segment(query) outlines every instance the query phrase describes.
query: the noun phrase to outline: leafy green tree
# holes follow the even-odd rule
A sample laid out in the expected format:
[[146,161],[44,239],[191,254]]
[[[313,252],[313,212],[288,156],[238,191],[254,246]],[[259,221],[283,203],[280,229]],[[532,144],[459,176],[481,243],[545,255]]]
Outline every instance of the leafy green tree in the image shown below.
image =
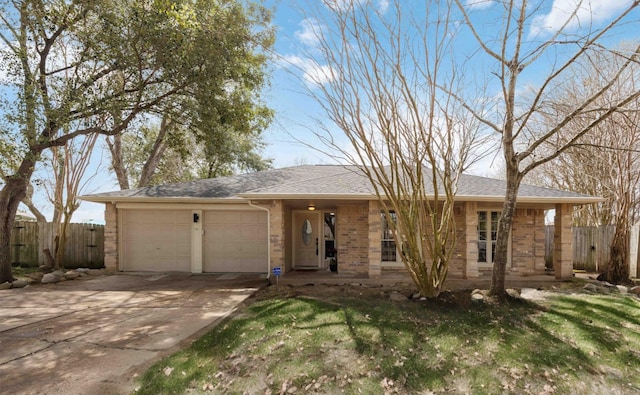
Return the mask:
[[[227,2],[225,8],[216,8],[208,12],[198,12],[196,22],[202,29],[202,41],[215,44],[208,48],[208,62],[202,66],[209,77],[190,87],[185,95],[175,96],[159,111],[149,115],[152,119],[146,124],[125,132],[122,137],[116,135],[107,139],[112,157],[112,167],[117,176],[121,188],[138,187],[166,182],[224,175],[239,171],[262,170],[270,165],[270,161],[261,157],[260,151],[263,146],[261,135],[271,121],[273,113],[263,102],[260,95],[266,81],[266,67],[267,57],[264,50],[273,45],[273,35],[271,30],[256,31],[255,26],[266,22],[268,16],[263,9],[250,5],[247,10],[238,3]],[[122,140],[127,140],[127,149],[132,141],[136,141],[139,148],[134,156],[122,151]]]
[[[122,190],[132,186],[139,187],[204,178],[210,178],[242,172],[264,170],[270,166],[271,161],[262,157],[259,151],[262,146],[257,132],[247,136],[232,130],[225,130],[222,126],[216,129],[224,129],[218,133],[216,130],[210,131],[202,138],[175,124],[168,133],[166,124],[158,125],[143,125],[121,135],[110,138],[109,142],[112,155],[112,169],[118,166],[117,176],[124,179],[118,181]],[[120,164],[113,163],[119,156]],[[124,146],[125,150],[120,149]]]
[[[111,136],[121,133],[144,114],[160,114],[170,110],[180,113],[175,98],[198,97],[198,103],[206,104],[207,94],[212,101],[222,88],[218,83],[221,73],[229,72],[229,68],[219,68],[218,58],[225,59],[236,51],[257,50],[262,44],[271,42],[272,32],[266,28],[270,14],[255,4],[246,9],[234,0],[206,1],[193,2],[184,0],[0,0],[0,37],[3,74],[2,83],[7,93],[4,116],[6,126],[0,134],[4,167],[4,184],[0,192],[0,282],[12,281],[10,262],[10,233],[18,206],[27,194],[30,179],[44,152],[52,147],[61,146],[78,136],[100,134]],[[246,14],[253,27],[245,45],[220,50],[228,25],[216,21],[238,13]]]

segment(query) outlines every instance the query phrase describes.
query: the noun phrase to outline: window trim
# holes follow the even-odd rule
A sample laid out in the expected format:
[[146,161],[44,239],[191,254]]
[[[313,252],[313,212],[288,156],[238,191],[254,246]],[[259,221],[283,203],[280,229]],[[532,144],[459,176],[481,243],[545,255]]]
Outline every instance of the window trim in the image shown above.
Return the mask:
[[[384,211],[381,211],[380,214],[381,221],[380,240],[380,254],[381,265],[385,267],[399,267],[403,265],[398,247],[396,242],[392,235],[392,231],[388,224],[388,220],[386,215]],[[390,245],[384,246],[385,242],[394,245],[395,249],[393,256],[396,260],[385,260],[386,256],[385,251],[390,249]],[[390,210],[390,214],[395,217],[395,212]]]
[[[479,210],[477,213],[478,221],[476,233],[477,239],[477,262],[480,264],[493,265],[494,261],[494,254],[497,238],[497,223],[501,214],[501,211],[487,210]],[[481,251],[480,244],[485,243],[484,252],[484,260],[481,260]],[[481,236],[481,232],[485,233],[484,240]],[[481,224],[484,223],[485,227],[481,230]],[[484,221],[482,221],[480,217],[484,214]]]
[[[478,219],[477,227],[475,236],[477,249],[476,256],[476,262],[480,268],[492,268],[494,263],[494,253],[497,242],[497,222],[501,214],[501,210],[493,209],[478,209],[476,215]],[[489,249],[485,247],[487,259],[484,261],[480,261],[480,227],[480,213],[486,213],[489,226],[491,226],[491,214],[494,213],[497,215],[496,222],[496,231],[495,229],[496,241],[491,236],[492,232],[490,228],[487,231],[492,240],[485,240],[485,244],[490,242],[493,248]],[[507,250],[507,267],[510,267],[512,262],[511,256],[512,252],[512,237],[510,231]],[[490,256],[491,261],[488,260]]]

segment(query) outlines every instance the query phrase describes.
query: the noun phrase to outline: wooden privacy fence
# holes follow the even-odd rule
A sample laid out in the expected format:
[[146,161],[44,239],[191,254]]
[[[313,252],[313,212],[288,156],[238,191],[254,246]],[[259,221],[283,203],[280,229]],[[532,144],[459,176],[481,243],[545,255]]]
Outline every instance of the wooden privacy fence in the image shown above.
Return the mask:
[[[615,232],[615,225],[603,225],[596,227],[572,227],[573,241],[573,265],[574,269],[590,271],[594,272],[603,270],[607,263],[609,258],[609,248]],[[552,267],[554,243],[554,225],[545,226],[545,261],[547,267]]]
[[36,222],[16,221],[10,236],[11,248],[11,259],[12,265],[16,266],[20,265],[25,266],[38,266],[39,251],[38,244],[38,223]]
[[[11,260],[13,265],[36,267],[46,263],[46,258],[42,250],[49,248],[54,255],[53,240],[57,224],[19,221],[14,226],[11,236]],[[80,267],[97,268],[104,267],[104,225],[71,223],[67,231],[67,239],[65,247],[65,253],[62,264],[66,268],[76,268]]]

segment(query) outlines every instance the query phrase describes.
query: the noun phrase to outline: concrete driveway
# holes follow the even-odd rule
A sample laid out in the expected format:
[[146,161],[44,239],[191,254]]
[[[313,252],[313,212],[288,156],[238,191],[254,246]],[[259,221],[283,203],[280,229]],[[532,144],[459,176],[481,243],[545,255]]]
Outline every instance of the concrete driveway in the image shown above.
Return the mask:
[[254,275],[126,274],[115,275],[0,291],[0,394],[127,394],[135,388],[134,378],[160,358],[183,347],[215,325],[258,289],[268,284],[263,276]]

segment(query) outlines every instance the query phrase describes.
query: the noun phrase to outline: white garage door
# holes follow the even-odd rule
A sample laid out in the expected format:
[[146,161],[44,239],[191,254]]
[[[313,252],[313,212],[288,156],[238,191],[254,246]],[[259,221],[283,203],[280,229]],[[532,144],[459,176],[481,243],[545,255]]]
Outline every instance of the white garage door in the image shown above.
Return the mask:
[[205,272],[240,272],[259,273],[268,271],[267,214],[262,211],[204,211],[204,218],[203,263]]
[[191,272],[191,229],[192,215],[190,210],[128,210],[122,210],[122,245],[121,266],[123,271],[176,271]]

